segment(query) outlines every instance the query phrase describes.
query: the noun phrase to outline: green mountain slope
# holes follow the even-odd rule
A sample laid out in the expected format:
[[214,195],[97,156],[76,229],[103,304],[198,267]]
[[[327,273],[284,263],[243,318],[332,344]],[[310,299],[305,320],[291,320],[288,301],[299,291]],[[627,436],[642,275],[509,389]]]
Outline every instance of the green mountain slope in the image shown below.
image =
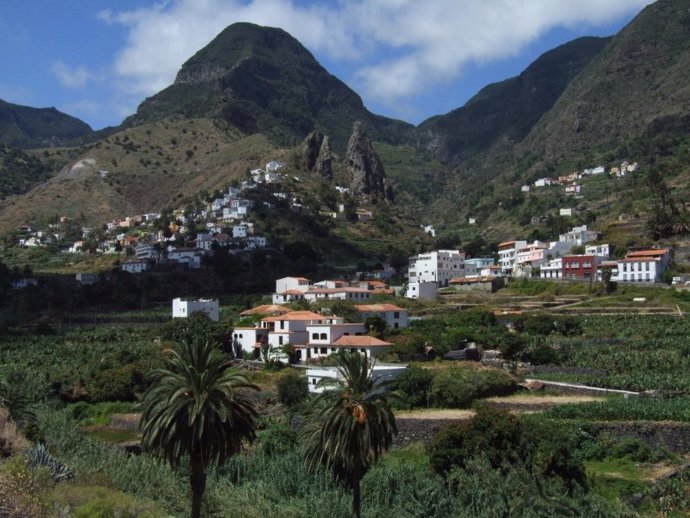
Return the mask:
[[53,108],[35,108],[13,104],[0,100],[0,144],[5,144],[12,147],[46,147],[56,145],[63,145],[90,134],[92,130],[89,125],[78,119],[63,113]]
[[440,116],[433,117],[423,122],[418,128],[422,145],[435,153],[438,158],[447,163],[456,163],[469,160],[488,149],[499,141],[519,142],[528,134],[543,115],[551,109],[571,81],[608,43],[609,38],[584,37],[567,43],[545,53],[518,76],[485,87],[462,107]]
[[621,149],[627,144],[664,133],[679,135],[690,132],[690,6],[686,0],[660,0],[646,8],[626,27],[613,38],[611,42],[568,87],[555,105],[534,129],[518,151],[543,154],[548,161],[563,160]]
[[364,121],[372,138],[392,142],[400,142],[413,127],[406,123],[371,114],[364,106],[360,97],[341,81],[326,71],[299,42],[283,30],[244,23],[236,23],[227,28],[183,65],[173,85],[141,103],[136,113],[125,121],[125,127],[153,121],[175,114],[181,114],[187,117],[206,117],[219,118],[246,134],[263,133],[280,145],[296,145],[312,130],[320,130],[329,135],[336,150],[343,151],[355,120]]

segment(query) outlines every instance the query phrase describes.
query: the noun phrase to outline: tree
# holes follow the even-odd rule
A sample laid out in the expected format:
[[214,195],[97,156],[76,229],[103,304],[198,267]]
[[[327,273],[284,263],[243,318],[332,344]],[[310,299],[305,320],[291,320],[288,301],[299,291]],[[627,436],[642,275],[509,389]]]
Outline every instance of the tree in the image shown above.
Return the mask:
[[200,518],[202,499],[206,483],[206,468],[212,461],[222,465],[228,458],[241,450],[244,441],[252,441],[255,437],[257,412],[244,389],[259,390],[257,386],[249,383],[244,375],[232,368],[224,355],[209,342],[187,340],[169,352],[165,367],[153,371],[150,375],[150,386],[144,396],[141,426],[143,433],[142,444],[145,449],[156,451],[165,457],[172,466],[177,466],[183,457],[189,457],[191,473],[192,506],[191,518]]
[[390,404],[391,394],[383,384],[377,384],[371,374],[367,358],[355,352],[339,352],[335,357],[339,375],[337,379],[325,379],[319,384],[327,389],[316,399],[313,420],[304,430],[302,439],[308,464],[312,469],[324,465],[346,480],[353,492],[352,517],[360,518],[361,508],[360,483],[367,470],[390,446],[397,431],[396,422]]

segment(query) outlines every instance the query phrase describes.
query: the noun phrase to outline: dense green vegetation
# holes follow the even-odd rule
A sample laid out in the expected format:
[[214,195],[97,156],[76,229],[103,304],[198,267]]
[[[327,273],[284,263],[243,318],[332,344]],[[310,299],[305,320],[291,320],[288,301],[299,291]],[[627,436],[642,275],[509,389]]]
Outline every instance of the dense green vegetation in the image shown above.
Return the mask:
[[539,376],[550,379],[566,380],[610,388],[633,390],[658,390],[670,392],[690,392],[690,379],[686,374],[690,368],[690,325],[687,319],[672,316],[632,315],[616,316],[589,316],[578,319],[582,327],[582,335],[577,337],[553,338],[551,343],[558,351],[558,363],[565,368],[561,371],[539,373]]

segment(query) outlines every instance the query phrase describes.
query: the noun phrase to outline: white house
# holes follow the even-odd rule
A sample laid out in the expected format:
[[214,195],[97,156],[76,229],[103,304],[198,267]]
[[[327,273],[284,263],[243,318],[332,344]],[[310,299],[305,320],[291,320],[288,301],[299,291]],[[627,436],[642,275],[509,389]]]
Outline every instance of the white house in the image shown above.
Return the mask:
[[[341,375],[336,367],[310,367],[306,368],[306,374],[308,382],[309,392],[314,393],[320,393],[325,390],[323,386],[319,386],[319,382],[323,379],[336,379]],[[372,366],[370,372],[373,379],[378,383],[395,379],[407,369],[407,365],[395,364],[384,364],[376,362]]]
[[250,249],[254,249],[263,248],[267,246],[267,238],[263,236],[250,236],[245,239],[246,247]]
[[498,245],[499,264],[504,274],[510,274],[514,266],[518,251],[521,250],[527,246],[527,242],[523,240],[519,241],[512,240],[503,242]]
[[406,298],[431,301],[436,300],[438,285],[436,282],[418,282],[414,281],[408,283],[405,295]]
[[285,164],[280,162],[275,161],[271,161],[267,163],[265,167],[266,171],[270,172],[274,172],[285,167]]
[[147,261],[143,260],[135,259],[137,260],[132,260],[121,263],[120,268],[121,271],[132,273],[136,273],[135,274],[144,272],[148,270],[149,264]]
[[530,186],[528,185],[522,185],[521,188],[521,192],[529,192],[530,190]]
[[539,179],[534,182],[534,186],[537,187],[543,187],[552,185],[555,181],[551,178],[549,177],[545,177]]
[[588,230],[586,224],[578,227],[574,227],[567,233],[559,235],[559,241],[564,242],[573,242],[577,245],[582,245],[588,242],[599,240],[600,233],[596,231]]
[[172,300],[172,318],[186,318],[193,313],[198,312],[204,312],[212,321],[219,321],[219,305],[217,299],[193,299],[179,298],[179,297]]
[[611,256],[613,249],[613,245],[607,244],[600,244],[596,245],[590,245],[585,248],[585,254],[590,255],[607,258]]
[[201,266],[201,253],[197,250],[189,248],[174,248],[170,247],[168,251],[167,257],[170,262],[187,265],[189,269],[199,269]]
[[[447,286],[449,281],[454,278],[465,277],[467,274],[467,266],[465,263],[465,254],[457,250],[438,250],[410,257],[408,269],[408,279],[409,283],[436,282],[440,288]],[[475,267],[473,273],[477,273]]]
[[213,239],[210,233],[198,233],[195,242],[195,248],[199,250],[210,251],[212,248],[213,243]]
[[357,351],[368,357],[373,357],[385,352],[391,344],[367,335],[367,330],[365,325],[361,323],[345,323],[341,317],[334,317],[321,323],[311,322],[306,328],[308,339],[306,344],[296,346],[299,359],[307,361],[311,359],[323,358],[341,350]]
[[249,227],[247,223],[242,223],[237,225],[233,225],[232,230],[232,237],[235,238],[242,238],[247,237],[249,229]]
[[322,300],[339,300],[358,301],[367,300],[373,295],[372,291],[365,288],[347,287],[341,287],[337,288],[312,288],[308,291],[304,293],[304,300],[311,302]]
[[560,208],[559,211],[559,215],[562,216],[573,216],[573,208]]
[[433,225],[425,225],[427,226],[422,225],[422,226],[424,233],[425,233],[432,236],[432,237],[436,237],[436,233],[435,229]]
[[557,257],[544,264],[540,265],[540,278],[545,279],[562,279],[562,257]]
[[649,249],[629,252],[624,259],[617,261],[618,267],[617,276],[612,281],[627,283],[652,283],[661,282],[661,277],[663,273],[668,267],[671,261],[670,249]]
[[393,329],[404,328],[408,326],[408,310],[392,304],[363,304],[355,306],[361,318],[365,320],[370,317],[379,317],[385,322],[388,327]]
[[276,290],[272,297],[272,304],[283,304],[297,300],[302,300],[304,297],[304,293],[309,290],[310,284],[308,279],[301,277],[286,277],[276,280]]
[[157,255],[155,247],[151,244],[147,243],[138,243],[135,249],[135,254],[138,259],[154,259]]
[[233,340],[233,349],[236,341],[241,350],[249,353],[253,353],[263,345],[268,343],[269,328],[253,327],[235,327],[232,334]]
[[326,317],[314,312],[308,311],[293,311],[283,315],[267,317],[261,320],[260,327],[268,330],[268,335],[267,342],[271,348],[278,348],[288,344],[295,346],[304,345],[308,343],[308,338],[307,325],[313,325],[327,323],[338,320],[338,317]]

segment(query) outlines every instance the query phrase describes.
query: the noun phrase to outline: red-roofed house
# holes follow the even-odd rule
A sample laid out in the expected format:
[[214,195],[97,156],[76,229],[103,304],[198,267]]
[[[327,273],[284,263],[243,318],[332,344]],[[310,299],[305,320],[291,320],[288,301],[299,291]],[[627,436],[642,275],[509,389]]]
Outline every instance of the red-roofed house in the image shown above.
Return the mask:
[[386,324],[390,328],[396,329],[399,328],[404,328],[408,326],[408,310],[392,304],[361,304],[355,306],[362,319],[366,320],[367,318],[375,316],[380,317]]
[[304,299],[304,293],[308,291],[310,287],[310,284],[308,279],[301,277],[287,277],[276,280],[276,290],[272,298],[273,304],[283,304]]
[[312,288],[304,294],[304,300],[311,302],[322,300],[339,300],[360,301],[369,299],[373,293],[370,290],[362,288],[346,287],[340,288]]
[[650,283],[661,282],[661,277],[663,273],[668,267],[671,261],[671,249],[649,249],[629,252],[624,259],[618,261],[618,275],[611,279],[617,282],[638,283]]

